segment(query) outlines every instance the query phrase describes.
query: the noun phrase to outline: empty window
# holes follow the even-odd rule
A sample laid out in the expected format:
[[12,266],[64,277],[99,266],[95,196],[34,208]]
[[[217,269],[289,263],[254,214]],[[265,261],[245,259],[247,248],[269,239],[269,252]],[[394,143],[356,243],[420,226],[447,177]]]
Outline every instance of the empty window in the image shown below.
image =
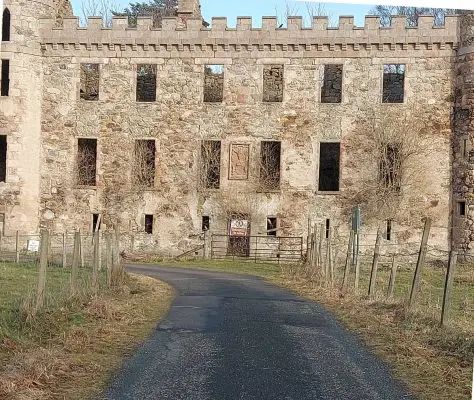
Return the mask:
[[97,227],[97,230],[100,230],[101,222],[99,219],[100,214],[93,214],[93,220],[92,227],[92,231],[95,232]]
[[386,239],[387,241],[391,241],[392,237],[392,222],[390,219],[386,221]]
[[267,217],[267,229],[266,229],[268,237],[269,236],[277,236],[277,218],[275,217]]
[[9,96],[9,82],[10,84],[9,73],[10,69],[9,67],[10,65],[9,60],[3,59],[1,61],[1,96]]
[[153,232],[153,215],[145,215],[145,233],[150,234],[154,233]]
[[155,179],[155,165],[156,149],[155,140],[135,140],[134,159],[134,184],[145,187],[153,187]]
[[396,191],[400,191],[401,185],[401,153],[400,146],[396,144],[390,144],[383,147],[381,156],[380,165],[380,178],[383,185],[385,187]]
[[272,65],[270,66],[265,66],[263,72],[263,102],[282,102],[283,100],[284,69],[283,65]]
[[320,144],[319,171],[319,182],[318,187],[319,191],[339,191],[340,154],[340,142],[326,142]]
[[330,234],[330,219],[326,219],[325,226],[325,237],[326,239],[329,238]]
[[10,28],[11,22],[11,16],[10,12],[8,8],[5,8],[3,12],[2,21],[2,41],[10,41],[10,32],[11,26]]
[[136,98],[137,102],[156,102],[157,75],[157,70],[156,65],[143,64],[137,66],[137,77]]
[[401,64],[389,64],[383,66],[383,94],[382,103],[403,103],[404,99],[404,87],[405,69],[405,65]]
[[204,75],[204,102],[223,102],[224,78],[224,70],[223,65],[206,65]]
[[202,216],[202,231],[208,231],[210,228],[210,217],[208,216]]
[[7,136],[5,135],[0,135],[0,182],[5,182],[6,180],[6,170],[7,150]]
[[469,151],[469,140],[464,138],[463,140],[462,138],[462,151],[463,157],[464,159],[468,159]]
[[220,174],[221,152],[221,142],[219,141],[207,140],[202,142],[201,149],[201,159],[202,165],[201,174],[202,186],[206,188],[212,188],[216,189],[220,187]]
[[80,98],[86,100],[93,101],[97,101],[99,98],[99,64],[81,64],[80,77]]
[[341,103],[342,95],[342,79],[343,65],[330,64],[324,66],[324,73],[323,84],[321,94],[321,103]]
[[464,201],[458,201],[457,204],[457,211],[459,216],[466,216],[466,202]]
[[96,185],[97,157],[97,139],[78,139],[77,167],[77,180],[79,185],[94,186]]
[[260,185],[262,189],[278,189],[280,186],[280,171],[281,149],[281,143],[276,141],[263,141],[261,144],[260,169]]

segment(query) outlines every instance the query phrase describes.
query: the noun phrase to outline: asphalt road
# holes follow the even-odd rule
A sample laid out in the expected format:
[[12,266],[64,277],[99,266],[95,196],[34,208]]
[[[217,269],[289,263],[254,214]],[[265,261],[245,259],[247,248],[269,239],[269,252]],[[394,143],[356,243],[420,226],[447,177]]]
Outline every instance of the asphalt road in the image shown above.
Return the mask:
[[134,272],[156,277],[173,285],[179,293],[168,314],[134,356],[126,361],[122,370],[111,382],[101,398],[109,400],[146,400],[150,399],[195,400],[304,400],[308,399],[335,400],[397,400],[410,398],[404,388],[392,378],[386,366],[373,356],[354,335],[345,330],[321,305],[304,299],[255,277],[185,269],[147,266],[136,266],[128,269]]

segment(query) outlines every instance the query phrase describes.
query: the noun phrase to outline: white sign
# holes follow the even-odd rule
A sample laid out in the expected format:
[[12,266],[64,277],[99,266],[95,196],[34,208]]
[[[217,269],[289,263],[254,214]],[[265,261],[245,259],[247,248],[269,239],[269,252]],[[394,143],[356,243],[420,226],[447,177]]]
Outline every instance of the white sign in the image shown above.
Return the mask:
[[[474,10],[474,2],[471,0],[404,0],[377,0],[376,2],[373,0],[325,0],[325,3],[360,4],[366,4],[372,6],[375,4],[379,5],[396,6],[403,6],[437,8],[443,8],[467,10]],[[320,3],[320,0],[294,0],[299,1]]]
[[28,240],[27,243],[27,251],[32,252],[37,252],[39,251],[39,247],[40,243],[39,240],[33,239],[35,240]]
[[247,234],[248,226],[248,222],[247,220],[237,219],[233,219],[232,221],[231,219],[230,230],[230,235],[233,236],[246,236]]

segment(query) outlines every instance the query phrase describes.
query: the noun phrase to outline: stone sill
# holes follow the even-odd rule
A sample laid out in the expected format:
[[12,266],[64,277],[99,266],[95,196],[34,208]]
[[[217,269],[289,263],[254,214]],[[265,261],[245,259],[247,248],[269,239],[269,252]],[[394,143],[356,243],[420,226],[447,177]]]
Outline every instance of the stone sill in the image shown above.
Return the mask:
[[81,185],[77,185],[72,188],[74,189],[82,189],[80,190],[88,189],[97,190],[98,188],[98,186],[93,186]]
[[341,193],[341,191],[318,191],[318,190],[314,192],[314,194],[319,195],[340,195]]

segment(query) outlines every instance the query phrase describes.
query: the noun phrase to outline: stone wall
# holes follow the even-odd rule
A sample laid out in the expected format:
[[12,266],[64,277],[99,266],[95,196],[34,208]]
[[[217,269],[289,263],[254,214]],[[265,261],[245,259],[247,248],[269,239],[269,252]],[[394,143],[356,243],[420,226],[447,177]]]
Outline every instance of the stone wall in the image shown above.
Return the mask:
[[[288,29],[277,29],[276,18],[263,18],[261,29],[252,27],[252,19],[239,16],[236,28],[228,28],[226,18],[214,18],[210,28],[204,28],[193,1],[188,4],[190,12],[177,18],[164,18],[161,29],[154,29],[150,18],[138,18],[136,29],[129,29],[126,18],[114,18],[111,29],[102,27],[102,19],[90,18],[87,29],[78,28],[78,18],[64,18],[62,27],[56,28],[54,19],[42,19],[39,39],[17,37],[15,41],[25,46],[25,56],[14,67],[15,75],[24,72],[27,76],[9,109],[2,106],[0,128],[17,135],[20,145],[9,154],[12,165],[16,152],[31,151],[28,166],[17,159],[17,167],[23,170],[19,209],[26,224],[20,228],[30,231],[41,225],[58,232],[77,229],[92,231],[92,215],[102,213],[102,227],[137,233],[145,231],[145,215],[154,215],[154,231],[140,245],[166,253],[187,250],[201,232],[203,216],[209,216],[211,232],[227,232],[228,216],[236,212],[251,217],[251,234],[265,234],[267,216],[278,217],[279,235],[306,235],[308,216],[314,223],[330,219],[335,234],[343,243],[347,235],[349,214],[354,206],[361,203],[365,233],[374,233],[378,224],[388,217],[393,218],[393,241],[416,243],[421,236],[422,218],[430,215],[436,222],[429,241],[432,246],[449,247],[450,201],[451,114],[456,48],[458,44],[458,17],[449,16],[444,27],[433,29],[432,18],[421,17],[417,28],[405,29],[403,18],[393,18],[392,28],[380,29],[378,18],[367,17],[363,28],[353,27],[353,17],[341,17],[338,29],[327,29],[327,18],[314,17],[311,27],[302,27],[302,18],[290,18]],[[373,133],[382,131],[393,138],[410,137],[407,145],[411,150],[405,169],[401,195],[395,198],[396,210],[388,216],[376,208],[370,190],[380,166],[376,154],[378,139]],[[341,141],[340,191],[330,193],[318,191],[320,142]],[[133,184],[135,140],[155,140],[156,155],[154,187],[144,188]],[[200,183],[201,140],[221,140],[221,172],[219,189],[201,189]],[[262,141],[281,141],[280,188],[275,190],[260,190],[259,182]],[[77,138],[97,139],[97,185],[76,186]],[[404,103],[383,104],[384,64],[405,64]],[[141,64],[156,67],[156,101],[136,102],[137,70]],[[330,104],[321,102],[325,65],[342,65],[341,100]],[[81,100],[81,65],[85,63],[99,63],[99,91],[97,101]],[[223,86],[222,102],[204,102],[204,85],[209,82],[205,65],[222,64],[225,73],[210,86]],[[464,81],[455,86],[470,98]],[[457,67],[461,78],[471,67]],[[364,239],[368,245],[373,241],[369,235]]]

